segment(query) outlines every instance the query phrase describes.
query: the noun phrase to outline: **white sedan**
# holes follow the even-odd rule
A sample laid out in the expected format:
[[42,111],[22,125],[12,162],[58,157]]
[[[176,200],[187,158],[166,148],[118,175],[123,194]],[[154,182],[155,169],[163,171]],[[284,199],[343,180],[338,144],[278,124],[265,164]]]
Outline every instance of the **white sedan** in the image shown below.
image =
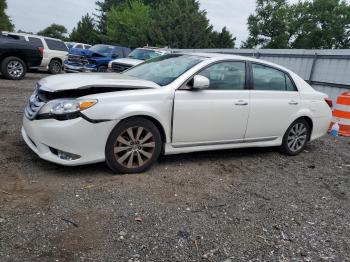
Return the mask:
[[107,165],[116,173],[128,173],[143,172],[153,164],[161,154],[173,154],[212,150],[251,147],[279,147],[287,155],[296,155],[301,152],[307,143],[326,134],[332,117],[330,102],[325,94],[316,91],[301,78],[287,69],[271,63],[244,57],[230,55],[193,53],[195,54],[171,54],[152,59],[121,74],[112,73],[104,74],[70,74],[46,77],[40,81],[26,108],[23,120],[22,135],[29,147],[42,158],[59,164],[72,166],[106,161]]

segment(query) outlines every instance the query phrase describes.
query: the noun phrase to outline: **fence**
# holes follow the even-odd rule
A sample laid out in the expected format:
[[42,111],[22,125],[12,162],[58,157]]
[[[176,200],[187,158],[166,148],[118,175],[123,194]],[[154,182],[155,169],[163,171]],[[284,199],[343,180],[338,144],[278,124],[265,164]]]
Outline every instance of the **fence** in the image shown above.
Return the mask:
[[257,50],[253,49],[188,49],[178,50],[180,49],[174,51],[199,52],[209,52],[240,55],[252,57],[272,62],[288,68],[296,73],[309,83],[316,89],[329,95],[332,100],[336,100],[337,96],[341,93],[346,91],[350,91],[350,50],[311,50],[289,49],[261,49]]

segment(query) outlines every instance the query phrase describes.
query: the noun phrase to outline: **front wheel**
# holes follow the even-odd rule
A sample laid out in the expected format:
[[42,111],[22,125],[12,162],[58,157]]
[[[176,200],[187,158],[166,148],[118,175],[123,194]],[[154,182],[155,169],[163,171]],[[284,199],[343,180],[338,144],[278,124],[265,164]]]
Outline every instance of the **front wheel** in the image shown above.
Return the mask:
[[98,67],[97,72],[107,72],[108,67],[107,69],[107,67],[102,65],[103,66],[100,66]]
[[121,122],[119,125],[117,125],[111,133],[108,139],[105,150],[106,163],[111,168],[113,172],[121,174],[130,173],[141,173],[148,169],[158,158],[160,154],[162,145],[162,141],[160,133],[157,127],[149,120],[142,118],[131,118]]
[[281,151],[286,154],[289,155],[293,156],[297,155],[303,150],[307,143],[309,139],[310,135],[310,127],[307,121],[303,119],[299,119],[294,122],[291,125],[288,129],[283,138],[283,142],[281,147]]

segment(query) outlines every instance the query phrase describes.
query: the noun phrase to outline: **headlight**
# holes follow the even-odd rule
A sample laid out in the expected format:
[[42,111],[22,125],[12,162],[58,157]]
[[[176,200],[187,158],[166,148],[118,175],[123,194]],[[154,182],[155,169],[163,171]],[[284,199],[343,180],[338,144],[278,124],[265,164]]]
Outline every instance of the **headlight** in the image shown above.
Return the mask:
[[53,100],[49,102],[40,110],[39,114],[65,115],[76,113],[80,112],[89,108],[95,105],[98,101],[94,99],[56,99],[58,100]]

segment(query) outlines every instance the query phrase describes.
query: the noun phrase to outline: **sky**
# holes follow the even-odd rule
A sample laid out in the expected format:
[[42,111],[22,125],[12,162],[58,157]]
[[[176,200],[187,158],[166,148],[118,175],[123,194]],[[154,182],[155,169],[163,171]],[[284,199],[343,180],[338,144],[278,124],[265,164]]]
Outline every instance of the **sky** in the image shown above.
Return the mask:
[[[7,14],[10,16],[16,27],[16,30],[22,30],[35,33],[43,29],[52,23],[63,24],[70,32],[84,14],[89,13],[91,14],[96,12],[95,0],[11,0],[7,0],[8,6]],[[200,0],[201,8],[206,10],[211,23],[218,32],[225,26],[229,29],[232,34],[237,38],[238,45],[248,37],[247,24],[247,19],[250,14],[254,12],[255,6],[255,0]],[[290,0],[290,2],[297,2],[297,0]]]

